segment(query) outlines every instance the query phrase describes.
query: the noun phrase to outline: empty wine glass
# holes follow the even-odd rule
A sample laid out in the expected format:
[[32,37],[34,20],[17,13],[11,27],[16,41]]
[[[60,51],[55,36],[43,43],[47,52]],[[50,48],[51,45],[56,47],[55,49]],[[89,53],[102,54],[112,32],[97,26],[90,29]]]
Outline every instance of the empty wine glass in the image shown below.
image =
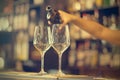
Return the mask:
[[64,75],[64,74],[61,69],[61,60],[63,52],[68,48],[70,44],[70,40],[69,31],[68,25],[67,25],[63,28],[60,30],[59,29],[59,25],[61,24],[53,24],[52,29],[52,47],[54,48],[57,53],[59,57],[59,61],[58,74],[56,75],[60,76]]
[[44,26],[36,26],[35,29],[34,34],[34,38],[33,43],[34,47],[38,50],[41,56],[41,72],[40,70],[39,74],[43,75],[47,73],[44,71],[44,56],[47,50],[50,48],[51,44],[51,40],[50,35],[51,37],[50,32],[51,34],[50,29],[50,27]]

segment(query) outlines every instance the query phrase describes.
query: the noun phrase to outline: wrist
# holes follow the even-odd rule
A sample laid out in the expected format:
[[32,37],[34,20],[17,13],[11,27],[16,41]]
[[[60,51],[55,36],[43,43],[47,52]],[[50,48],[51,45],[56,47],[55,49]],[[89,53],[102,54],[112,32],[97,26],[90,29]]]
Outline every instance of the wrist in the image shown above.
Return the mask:
[[78,18],[79,20],[78,16],[71,15],[70,18],[70,22],[76,22],[77,20]]

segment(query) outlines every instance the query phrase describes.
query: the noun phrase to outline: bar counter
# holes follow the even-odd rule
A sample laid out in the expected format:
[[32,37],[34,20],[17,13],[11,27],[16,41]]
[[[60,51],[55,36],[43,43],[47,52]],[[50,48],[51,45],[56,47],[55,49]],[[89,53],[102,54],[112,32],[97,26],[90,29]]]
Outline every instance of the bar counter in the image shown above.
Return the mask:
[[39,75],[38,73],[26,72],[18,72],[12,71],[9,71],[5,72],[0,72],[0,80],[117,80],[115,79],[108,79],[100,77],[98,77],[100,78],[91,76],[83,75],[67,75],[69,74],[60,77],[53,75],[47,74],[49,75]]

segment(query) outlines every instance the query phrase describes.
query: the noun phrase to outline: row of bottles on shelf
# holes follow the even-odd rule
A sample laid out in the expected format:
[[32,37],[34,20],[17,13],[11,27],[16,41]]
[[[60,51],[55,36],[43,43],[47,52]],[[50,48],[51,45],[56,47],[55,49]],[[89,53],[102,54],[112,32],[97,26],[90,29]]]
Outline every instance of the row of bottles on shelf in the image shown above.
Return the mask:
[[79,67],[83,67],[96,68],[100,66],[100,67],[104,67],[105,66],[109,68],[119,68],[120,66],[120,47],[113,46],[107,43],[105,44],[107,45],[103,44],[100,40],[83,40],[79,41],[76,41],[78,42],[72,41],[71,45],[71,49],[70,49],[68,61],[69,61],[69,66],[72,67],[76,66]]
[[29,8],[29,4],[28,0],[24,1],[23,0],[19,1],[21,0],[17,1],[19,0],[14,0],[14,2],[12,6],[14,7],[12,8],[11,12],[7,13],[3,15],[0,15],[0,23],[1,23],[0,27],[0,31],[10,31],[10,32],[14,30],[12,29],[17,30],[17,28],[20,29],[18,28],[23,27],[23,29],[27,27],[26,24],[27,26],[28,20],[27,21],[28,17],[27,15]]
[[11,43],[7,43],[5,44],[0,44],[0,70],[6,69],[9,68],[13,68],[14,65],[13,60],[14,60],[13,51]]
[[12,7],[12,12],[8,13],[7,13],[4,15],[0,15],[1,19],[0,17],[0,24],[1,22],[0,29],[2,31],[12,31],[14,30],[25,29],[23,30],[27,29],[28,25],[28,18],[29,4],[28,0],[25,1],[21,0],[22,1],[18,0],[20,1],[17,0],[15,2],[14,0],[13,9]]
[[14,0],[14,6],[13,4],[14,10],[14,14],[23,14],[28,13],[30,8],[33,7],[38,6],[38,7],[43,4],[44,1],[42,0]]
[[12,19],[13,23],[13,29],[14,31],[19,30],[27,30],[28,29],[29,19],[29,14],[28,16],[30,6],[29,1],[29,0],[24,1],[22,0],[16,0],[14,1],[13,10],[13,21]]
[[17,68],[20,67],[21,63],[20,65],[20,61],[25,61],[29,59],[29,42],[28,33],[25,31],[19,31],[14,33],[14,38],[10,35],[8,35],[12,33],[7,33],[7,34],[5,33],[1,35],[4,35],[0,37],[2,37],[0,40],[0,70],[3,69],[9,69],[17,67]]
[[19,1],[21,0],[17,1],[14,1],[14,6],[13,4],[14,10],[14,14],[24,14],[28,12],[29,10],[29,5],[30,7],[29,2],[28,0],[24,1]]
[[115,30],[120,29],[120,25],[119,20],[120,22],[120,16],[111,15],[110,17],[104,16],[103,17],[103,25],[113,30]]
[[28,14],[16,15],[13,16],[13,14],[9,14],[5,16],[1,16],[0,19],[0,31],[9,31],[9,32],[13,31],[26,30],[30,28],[31,26],[35,26],[36,24],[36,22],[38,23],[40,21],[37,21],[36,20],[36,18],[37,17],[33,16],[32,15],[34,15],[34,13],[31,13],[31,19],[31,21],[29,21],[29,19]]
[[0,16],[0,31],[6,31],[11,32],[12,31],[13,21],[12,22],[13,18],[13,15],[9,14],[9,15]]
[[93,9],[98,8],[110,7],[119,5],[120,3],[120,1],[118,0],[69,0],[68,10],[71,11],[85,10]]
[[[27,1],[21,0],[15,0],[14,3],[12,12],[7,14],[1,15],[0,16],[0,31],[11,31],[9,32],[13,31],[22,30],[27,30],[30,25],[31,27],[31,24],[34,24],[39,23],[40,17],[41,8],[40,5],[36,7],[31,7],[31,4],[34,5],[30,2],[33,0],[25,0]],[[33,1],[36,6],[37,1],[35,0]],[[40,3],[39,0],[38,3]]]
[[28,60],[29,56],[29,40],[27,32],[23,31],[20,31],[16,33],[17,34],[13,36],[15,36],[14,41],[14,56],[16,60],[20,60],[25,61],[23,60]]

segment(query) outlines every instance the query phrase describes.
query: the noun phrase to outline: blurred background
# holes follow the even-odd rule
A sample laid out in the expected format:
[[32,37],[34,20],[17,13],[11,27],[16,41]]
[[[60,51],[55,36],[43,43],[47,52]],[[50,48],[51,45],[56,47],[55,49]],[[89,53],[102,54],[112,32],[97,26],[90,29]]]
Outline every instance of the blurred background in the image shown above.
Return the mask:
[[[72,14],[77,15],[75,16],[82,17],[88,19],[90,16],[92,20],[93,20],[111,29],[114,29],[119,30],[120,28],[120,0],[0,0],[0,71],[9,70],[19,71],[30,72],[39,72],[40,70],[40,63],[41,63],[40,59],[41,57],[37,50],[34,47],[32,42],[33,40],[34,27],[39,24],[41,25],[45,24],[45,26],[47,26],[46,13],[45,9],[47,5],[51,5],[56,10],[60,9]],[[71,23],[69,23],[70,28],[71,44],[69,48],[65,51],[62,57],[62,69],[65,73],[74,74],[79,74],[97,76],[109,77],[116,78],[120,78],[120,47],[106,42],[106,41],[98,39],[81,29],[80,29],[75,25]],[[46,71],[50,73],[54,73],[58,68],[58,56],[53,48],[50,48],[45,55],[45,71]]]

